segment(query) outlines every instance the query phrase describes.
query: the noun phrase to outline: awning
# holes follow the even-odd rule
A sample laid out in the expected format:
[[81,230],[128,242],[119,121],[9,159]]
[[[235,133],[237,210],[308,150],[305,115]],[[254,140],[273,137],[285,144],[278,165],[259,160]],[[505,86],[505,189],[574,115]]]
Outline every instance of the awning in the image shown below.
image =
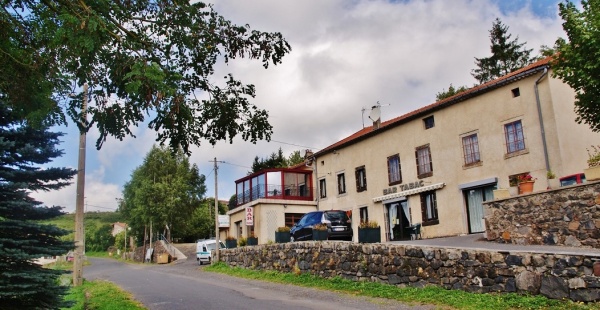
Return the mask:
[[439,189],[444,187],[446,183],[438,183],[430,185],[416,188],[386,195],[373,198],[373,202],[378,202],[386,200],[389,200],[406,196],[417,194],[423,192]]

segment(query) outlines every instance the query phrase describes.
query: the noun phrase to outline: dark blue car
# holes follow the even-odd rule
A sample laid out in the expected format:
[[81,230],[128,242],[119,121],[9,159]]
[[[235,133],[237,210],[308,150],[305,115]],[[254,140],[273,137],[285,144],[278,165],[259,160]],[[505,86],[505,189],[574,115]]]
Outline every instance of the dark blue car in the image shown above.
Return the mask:
[[318,224],[326,224],[329,236],[328,239],[336,239],[352,241],[353,233],[351,222],[346,212],[341,210],[330,210],[326,211],[314,211],[306,214],[290,229],[291,242],[305,240],[313,240],[312,231],[313,227]]

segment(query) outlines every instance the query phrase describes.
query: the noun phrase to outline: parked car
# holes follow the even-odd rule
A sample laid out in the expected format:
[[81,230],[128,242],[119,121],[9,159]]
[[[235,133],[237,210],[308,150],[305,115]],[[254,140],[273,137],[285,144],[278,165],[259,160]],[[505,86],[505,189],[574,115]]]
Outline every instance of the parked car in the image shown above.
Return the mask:
[[290,240],[291,242],[303,240],[313,240],[312,231],[313,227],[318,224],[326,224],[329,236],[329,239],[339,239],[351,241],[353,236],[353,232],[351,222],[346,212],[341,210],[330,210],[326,211],[314,211],[306,214],[290,229]]
[[[202,265],[205,261],[210,264],[212,255],[212,251],[216,249],[216,239],[202,239],[197,241],[197,248],[196,252],[198,265]],[[221,250],[226,248],[224,243],[220,241],[219,242]]]

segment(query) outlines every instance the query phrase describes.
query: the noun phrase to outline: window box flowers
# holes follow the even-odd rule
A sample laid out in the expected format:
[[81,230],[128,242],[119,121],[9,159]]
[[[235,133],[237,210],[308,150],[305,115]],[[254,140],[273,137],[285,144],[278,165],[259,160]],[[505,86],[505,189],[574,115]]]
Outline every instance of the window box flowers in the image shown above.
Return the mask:
[[358,231],[358,238],[360,243],[376,243],[381,242],[381,233],[379,224],[375,221],[364,221],[359,224]]

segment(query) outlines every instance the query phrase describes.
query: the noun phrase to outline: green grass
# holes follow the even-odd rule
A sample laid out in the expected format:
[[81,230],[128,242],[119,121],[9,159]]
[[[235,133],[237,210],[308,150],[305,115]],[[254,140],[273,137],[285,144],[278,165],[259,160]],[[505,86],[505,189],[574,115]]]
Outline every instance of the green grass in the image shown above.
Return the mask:
[[[101,227],[102,225],[111,224],[119,221],[123,221],[122,215],[117,212],[87,212],[84,216],[84,227]],[[75,214],[65,214],[49,220],[45,221],[41,221],[41,223],[46,224],[52,224],[60,228],[72,232],[61,239],[66,240],[74,241],[75,219]]]
[[98,280],[93,281],[84,281],[83,285],[76,287],[72,287],[69,294],[65,298],[65,300],[75,303],[69,308],[63,308],[66,310],[93,310],[97,309],[106,310],[144,310],[146,308],[138,302],[134,300],[130,294],[122,290],[117,286],[110,282]]
[[455,290],[447,290],[443,288],[432,286],[424,288],[400,288],[395,286],[371,282],[357,282],[339,278],[327,279],[307,274],[282,273],[271,271],[258,271],[239,268],[232,268],[223,263],[205,267],[203,270],[225,274],[243,278],[310,287],[345,293],[352,295],[391,299],[410,304],[424,304],[437,305],[445,308],[468,309],[600,309],[600,304],[593,303],[587,304],[568,301],[553,300],[542,296],[531,296],[512,293],[506,294],[478,294]]

